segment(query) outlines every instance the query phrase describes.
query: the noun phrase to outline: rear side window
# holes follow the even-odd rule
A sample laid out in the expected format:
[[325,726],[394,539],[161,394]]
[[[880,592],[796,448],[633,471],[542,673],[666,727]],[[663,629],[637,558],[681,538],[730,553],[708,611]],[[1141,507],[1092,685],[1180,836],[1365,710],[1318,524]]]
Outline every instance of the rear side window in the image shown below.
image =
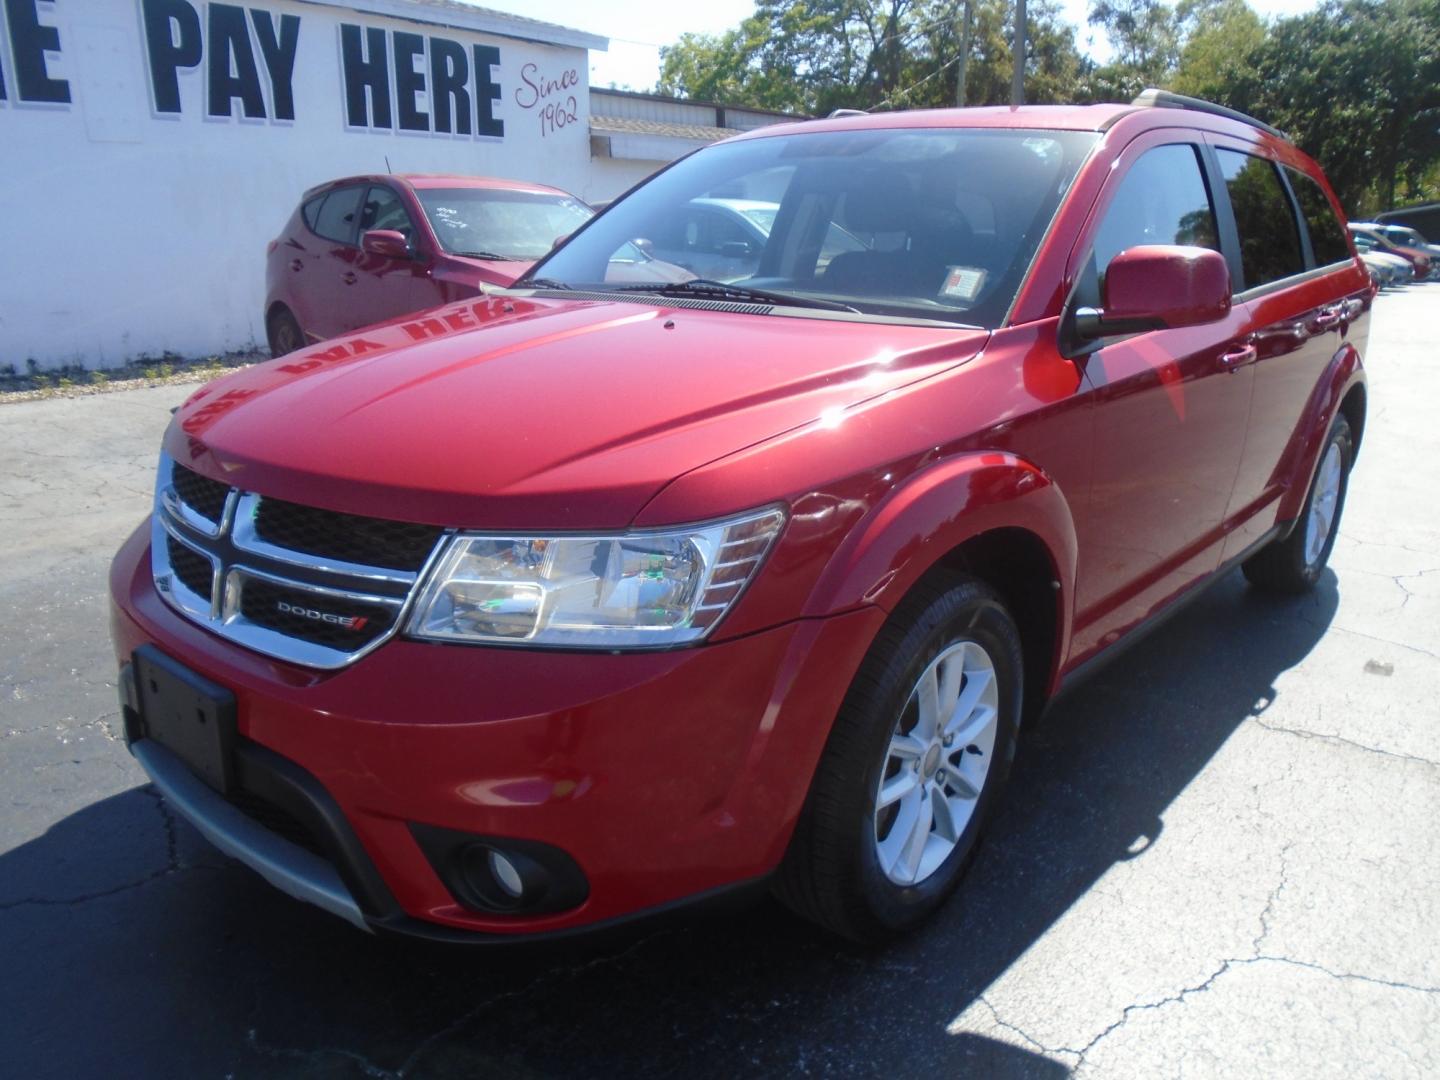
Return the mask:
[[1080,284],[1078,299],[1080,306],[1100,306],[1103,275],[1110,261],[1124,250],[1141,245],[1185,245],[1219,250],[1218,233],[1212,204],[1195,146],[1178,144],[1157,147],[1144,153],[1127,171],[1096,233],[1091,259]]
[[329,194],[320,208],[313,229],[319,236],[339,243],[354,244],[356,222],[363,190],[362,186],[337,189]]
[[1234,212],[1240,242],[1245,289],[1250,289],[1303,272],[1305,268],[1297,226],[1292,207],[1274,164],[1264,158],[1226,149],[1218,149],[1217,154]]
[[1351,255],[1345,232],[1329,199],[1319,184],[1308,175],[1286,167],[1291,187],[1296,197],[1307,226],[1317,266],[1322,266],[1349,260]]

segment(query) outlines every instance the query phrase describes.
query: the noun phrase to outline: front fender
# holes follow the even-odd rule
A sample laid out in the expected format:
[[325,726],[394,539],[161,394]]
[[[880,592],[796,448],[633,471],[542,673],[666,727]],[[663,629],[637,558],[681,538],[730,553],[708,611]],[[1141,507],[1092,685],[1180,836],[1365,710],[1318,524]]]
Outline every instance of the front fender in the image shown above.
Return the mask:
[[1040,467],[1014,453],[986,451],[963,454],[929,466],[889,493],[847,535],[821,573],[806,605],[806,616],[821,617],[868,604],[892,610],[926,572],[966,541],[999,528],[1020,529],[1035,535],[1048,551],[1058,586],[1060,640],[1057,655],[1063,658],[1068,648],[1077,554],[1076,531],[1070,507],[1058,484]]

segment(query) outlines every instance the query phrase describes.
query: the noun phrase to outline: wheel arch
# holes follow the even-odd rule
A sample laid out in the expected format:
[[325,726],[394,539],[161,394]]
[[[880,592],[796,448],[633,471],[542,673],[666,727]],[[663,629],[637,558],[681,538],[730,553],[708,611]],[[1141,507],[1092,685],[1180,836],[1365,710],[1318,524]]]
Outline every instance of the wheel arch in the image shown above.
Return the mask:
[[1282,474],[1290,477],[1286,494],[1281,499],[1277,517],[1280,522],[1297,521],[1308,496],[1321,449],[1337,414],[1343,414],[1352,429],[1353,446],[1357,453],[1364,428],[1367,400],[1364,373],[1359,352],[1353,344],[1347,342],[1334,356],[1309,401],[1302,420],[1281,464]]
[[274,319],[282,312],[287,312],[298,322],[298,316],[296,316],[294,311],[284,300],[276,299],[270,302],[266,308],[265,313],[265,323],[267,330]]
[[1347,391],[1339,406],[1340,411],[1346,418],[1351,430],[1354,451],[1358,453],[1365,426],[1368,402],[1366,387],[1364,381],[1357,381]]
[[891,611],[928,575],[957,571],[975,575],[998,591],[1020,627],[1026,670],[1027,716],[1033,715],[1054,690],[1069,641],[1076,561],[1076,534],[1069,503],[1056,482],[1036,464],[1010,452],[976,452],[931,466],[891,493],[856,526],[837,549],[812,594],[806,614],[823,615],[870,603]]

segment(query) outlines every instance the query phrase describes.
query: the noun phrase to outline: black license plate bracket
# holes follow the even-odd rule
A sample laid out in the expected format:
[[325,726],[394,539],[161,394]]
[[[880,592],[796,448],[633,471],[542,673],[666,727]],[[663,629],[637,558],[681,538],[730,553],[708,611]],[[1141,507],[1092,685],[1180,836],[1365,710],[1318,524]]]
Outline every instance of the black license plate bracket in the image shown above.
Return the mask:
[[133,660],[143,734],[175,753],[207,784],[223,794],[230,790],[234,781],[234,745],[236,737],[236,705],[233,693],[196,673],[153,646],[147,644],[134,651]]

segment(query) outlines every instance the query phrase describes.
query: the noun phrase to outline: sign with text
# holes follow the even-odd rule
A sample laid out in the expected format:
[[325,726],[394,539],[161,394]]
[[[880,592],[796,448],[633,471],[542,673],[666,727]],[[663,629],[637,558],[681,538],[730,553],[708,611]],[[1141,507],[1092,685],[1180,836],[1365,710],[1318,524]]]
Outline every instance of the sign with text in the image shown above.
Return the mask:
[[[296,69],[302,37],[313,19],[260,6],[196,0],[139,0],[137,7],[151,110],[156,118],[174,118],[185,114],[181,80],[198,74],[203,85],[203,114],[206,119],[283,122],[297,121]],[[335,53],[339,95],[325,106],[339,109],[341,124],[350,131],[388,131],[503,140],[507,129],[493,107],[504,95],[501,46],[462,42],[446,36],[340,21]],[[66,42],[51,17],[58,0],[0,0],[14,70],[7,70],[0,49],[0,100],[32,105],[68,106],[73,101],[70,80],[52,73],[52,64],[64,56]],[[578,67],[546,71],[533,61],[522,65],[510,98],[519,109],[534,113],[540,135],[547,136],[581,120],[577,92],[583,89]]]

